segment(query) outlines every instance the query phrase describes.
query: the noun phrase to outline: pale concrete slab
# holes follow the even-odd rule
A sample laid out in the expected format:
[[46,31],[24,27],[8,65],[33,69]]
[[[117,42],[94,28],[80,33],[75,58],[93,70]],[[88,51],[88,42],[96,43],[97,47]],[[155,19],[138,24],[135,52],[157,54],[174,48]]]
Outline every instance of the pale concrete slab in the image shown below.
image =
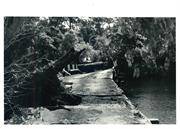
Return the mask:
[[66,77],[64,81],[67,83],[68,82],[72,82],[72,92],[73,94],[86,95],[121,95],[123,92],[123,90],[119,88],[118,87],[114,81],[112,79],[112,70],[110,69],[107,70],[94,72],[93,73],[85,74],[81,75],[73,76]]
[[69,109],[69,111],[64,109],[58,109],[54,111],[49,111],[48,109],[44,109],[41,113],[41,120],[31,121],[28,123],[39,124],[94,124],[150,124],[150,121],[137,109],[133,106],[128,98],[123,94],[123,90],[120,89],[112,79],[112,69],[108,69],[108,70],[99,71],[91,73],[71,76],[65,78],[64,80],[68,85],[72,83],[72,93],[75,94],[82,96],[82,101],[80,105],[72,106],[64,106]]

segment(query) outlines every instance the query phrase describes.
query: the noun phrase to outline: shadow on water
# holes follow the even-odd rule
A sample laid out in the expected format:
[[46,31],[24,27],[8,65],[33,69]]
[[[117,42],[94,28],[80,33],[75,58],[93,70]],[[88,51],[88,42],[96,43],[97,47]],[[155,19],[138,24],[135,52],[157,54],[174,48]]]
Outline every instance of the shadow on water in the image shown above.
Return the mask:
[[127,86],[123,87],[123,91],[124,90],[126,95],[139,110],[149,118],[158,118],[160,121],[160,123],[167,124],[175,124],[176,122],[176,88],[175,79],[162,78],[154,79],[150,78],[152,79],[147,79],[135,81],[129,81]]

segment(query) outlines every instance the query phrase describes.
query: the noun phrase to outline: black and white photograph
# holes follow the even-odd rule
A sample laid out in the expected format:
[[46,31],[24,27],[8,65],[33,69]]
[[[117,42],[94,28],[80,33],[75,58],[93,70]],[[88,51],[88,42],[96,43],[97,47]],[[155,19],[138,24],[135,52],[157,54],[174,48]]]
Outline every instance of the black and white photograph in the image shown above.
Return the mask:
[[149,1],[139,0],[70,0],[36,1],[38,0],[26,1],[21,0],[17,1],[6,0],[0,4],[0,33],[1,37],[0,54],[0,86],[0,128],[32,128],[36,127],[49,128],[90,128],[106,129],[111,128],[118,129],[124,127],[127,129],[131,128],[171,128],[175,129],[180,127],[179,114],[180,90],[179,67],[180,59],[178,47],[179,18],[177,16],[178,8],[178,4],[177,0],[153,0]]
[[4,116],[5,124],[115,124],[176,124],[176,27],[176,18],[172,17],[156,18],[152,17],[148,18],[144,17],[4,17]]

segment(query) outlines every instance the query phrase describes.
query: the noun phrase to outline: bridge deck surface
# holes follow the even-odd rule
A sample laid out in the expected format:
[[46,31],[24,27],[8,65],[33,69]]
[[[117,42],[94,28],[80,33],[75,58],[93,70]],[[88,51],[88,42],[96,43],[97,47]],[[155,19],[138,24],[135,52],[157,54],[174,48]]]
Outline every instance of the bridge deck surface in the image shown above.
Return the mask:
[[86,74],[82,74],[69,76],[64,78],[64,82],[66,82],[67,86],[71,84],[73,94],[77,94],[82,96],[82,102],[80,105],[74,106],[65,106],[65,107],[70,109],[70,111],[64,110],[65,109],[60,109],[53,111],[45,111],[42,113],[44,121],[53,124],[53,123],[58,124],[113,124],[146,124],[150,123],[148,119],[138,110],[133,106],[127,97],[123,94],[123,90],[119,88],[116,84],[112,79],[112,69],[108,69],[108,70],[99,71],[91,73]]

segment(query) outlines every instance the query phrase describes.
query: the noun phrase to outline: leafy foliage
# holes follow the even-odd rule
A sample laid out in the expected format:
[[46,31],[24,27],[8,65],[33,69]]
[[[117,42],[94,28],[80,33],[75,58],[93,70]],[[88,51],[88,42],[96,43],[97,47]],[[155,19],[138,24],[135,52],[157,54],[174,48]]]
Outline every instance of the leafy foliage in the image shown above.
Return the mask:
[[[113,18],[91,17],[52,17],[47,18],[29,17],[5,17],[4,30],[5,28],[4,51],[4,63],[5,71],[4,75],[5,101],[5,106],[9,107],[4,109],[9,109],[15,113],[18,106],[12,101],[17,99],[16,94],[23,95],[25,92],[20,92],[16,89],[23,89],[23,83],[30,83],[25,79],[34,75],[32,73],[42,72],[56,61],[60,57],[62,57],[68,53],[72,49],[79,51],[85,48],[86,50],[80,56],[79,64],[84,57],[90,57],[93,62],[100,61],[107,62],[116,66],[116,71],[120,71],[122,70],[130,76],[142,77],[156,75],[160,76],[165,73],[175,76],[176,54],[176,22],[175,18],[119,18],[115,17]],[[64,89],[63,85],[60,83],[59,88]]]

